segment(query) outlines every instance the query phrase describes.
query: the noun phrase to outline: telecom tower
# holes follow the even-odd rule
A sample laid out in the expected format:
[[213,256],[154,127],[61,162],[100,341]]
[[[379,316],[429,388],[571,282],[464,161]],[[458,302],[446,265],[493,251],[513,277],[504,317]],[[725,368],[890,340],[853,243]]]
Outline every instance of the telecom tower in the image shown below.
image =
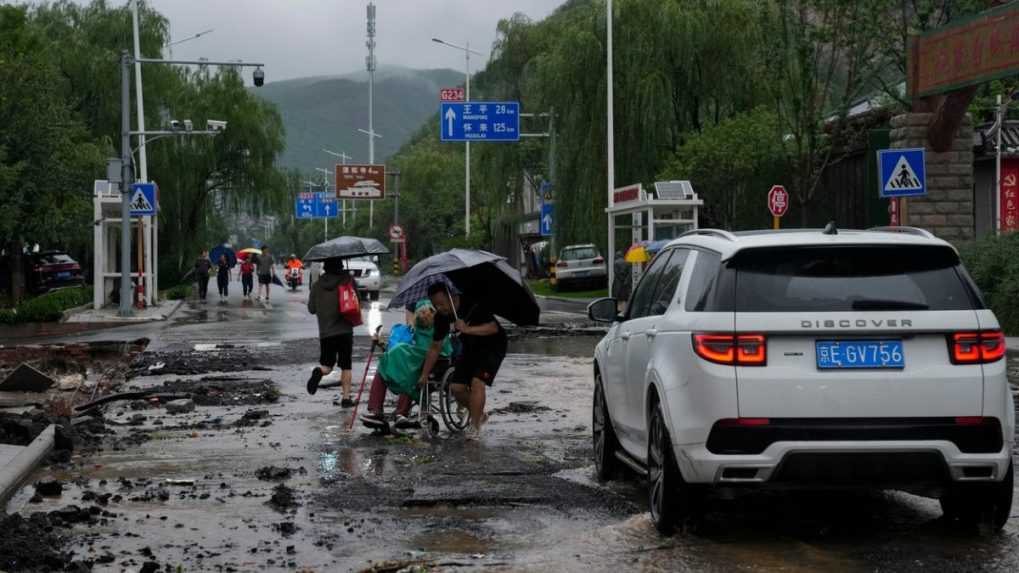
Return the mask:
[[[374,129],[374,82],[376,66],[376,61],[374,53],[376,44],[375,40],[376,32],[375,22],[376,14],[376,8],[373,2],[370,1],[367,6],[367,37],[366,46],[368,49],[368,54],[366,57],[366,68],[369,74],[369,132],[368,136],[369,142],[369,164],[374,164],[374,141],[376,136]],[[370,199],[369,204],[369,228],[373,229],[374,201]]]

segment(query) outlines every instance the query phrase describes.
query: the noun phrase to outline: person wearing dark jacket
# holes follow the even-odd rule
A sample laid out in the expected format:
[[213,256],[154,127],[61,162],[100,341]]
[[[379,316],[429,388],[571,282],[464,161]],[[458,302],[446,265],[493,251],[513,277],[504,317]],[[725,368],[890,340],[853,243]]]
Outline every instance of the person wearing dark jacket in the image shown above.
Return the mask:
[[217,264],[217,282],[219,295],[221,301],[226,297],[228,297],[228,285],[232,278],[232,272],[228,261],[226,255],[221,255]]
[[199,301],[205,302],[207,295],[209,278],[212,264],[209,259],[207,250],[203,250],[197,259],[194,265],[194,271],[195,279],[198,285]]
[[353,281],[351,275],[343,269],[342,261],[338,259],[330,259],[325,261],[322,275],[309,287],[308,311],[317,316],[320,341],[320,365],[313,369],[306,388],[310,394],[315,394],[322,378],[332,372],[333,367],[338,364],[341,371],[342,395],[341,407],[348,408],[354,406],[354,402],[351,398],[352,388],[352,363],[353,325],[340,314],[338,287]]

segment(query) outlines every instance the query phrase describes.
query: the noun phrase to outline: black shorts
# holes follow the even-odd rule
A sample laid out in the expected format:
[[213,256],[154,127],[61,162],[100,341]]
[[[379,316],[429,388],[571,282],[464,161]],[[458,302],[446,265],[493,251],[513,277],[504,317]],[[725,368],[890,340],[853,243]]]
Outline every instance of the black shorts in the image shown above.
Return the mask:
[[490,387],[492,385],[505,356],[505,352],[489,351],[485,352],[466,352],[455,362],[455,368],[450,384],[461,384],[469,386],[474,379],[480,380]]
[[264,285],[270,285],[272,282],[272,274],[267,274],[263,275],[258,275],[259,279],[259,284]]
[[320,365],[331,368],[337,364],[341,370],[352,370],[353,333],[349,333],[320,339]]

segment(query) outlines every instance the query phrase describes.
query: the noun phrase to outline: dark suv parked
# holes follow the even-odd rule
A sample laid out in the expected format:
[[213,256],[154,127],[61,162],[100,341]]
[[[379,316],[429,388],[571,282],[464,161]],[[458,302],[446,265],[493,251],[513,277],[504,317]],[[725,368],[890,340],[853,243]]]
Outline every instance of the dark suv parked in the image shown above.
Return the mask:
[[45,292],[57,288],[82,285],[84,281],[81,265],[66,253],[61,251],[45,251],[28,255],[29,262],[28,269],[28,286],[34,292]]

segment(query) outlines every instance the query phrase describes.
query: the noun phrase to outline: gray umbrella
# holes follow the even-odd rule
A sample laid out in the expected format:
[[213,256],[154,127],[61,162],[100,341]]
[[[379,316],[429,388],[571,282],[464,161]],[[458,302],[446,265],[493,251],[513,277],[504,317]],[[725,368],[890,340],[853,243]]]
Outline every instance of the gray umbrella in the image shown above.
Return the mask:
[[315,245],[304,256],[305,262],[323,261],[329,259],[342,259],[376,255],[385,255],[391,252],[383,243],[375,239],[349,236],[342,236],[337,238]]

